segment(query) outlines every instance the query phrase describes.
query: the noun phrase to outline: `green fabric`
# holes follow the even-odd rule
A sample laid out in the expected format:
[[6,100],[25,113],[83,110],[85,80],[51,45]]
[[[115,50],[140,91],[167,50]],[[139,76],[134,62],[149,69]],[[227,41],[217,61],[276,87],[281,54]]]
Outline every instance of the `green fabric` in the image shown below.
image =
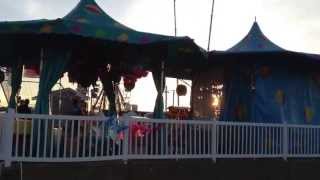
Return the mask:
[[22,75],[23,67],[21,63],[18,63],[12,67],[11,78],[11,88],[12,88],[10,97],[9,102],[9,108],[11,108],[15,109],[16,107],[17,102],[16,101],[16,96],[19,91],[21,87],[22,79]]
[[[7,47],[9,42],[13,42],[12,47],[13,51],[7,51],[11,53],[0,53],[0,57],[6,57],[15,56],[14,52],[16,52],[19,47],[30,54],[33,46],[24,46],[21,48],[21,44],[28,42],[48,42],[47,37],[53,36],[53,39],[59,39],[66,36],[66,40],[61,40],[64,45],[70,43],[71,46],[78,45],[79,39],[83,38],[87,38],[91,40],[101,40],[102,44],[107,50],[106,46],[118,47],[119,44],[128,44],[136,47],[140,47],[143,49],[148,49],[148,53],[140,50],[143,57],[134,57],[130,53],[131,58],[128,63],[132,62],[132,59],[136,58],[139,63],[141,63],[152,66],[156,61],[159,62],[159,55],[166,58],[166,63],[168,68],[173,67],[168,71],[168,75],[176,76],[176,68],[171,66],[187,67],[190,62],[194,65],[199,64],[199,59],[204,59],[200,49],[190,37],[176,37],[142,32],[134,30],[116,21],[101,9],[94,0],[81,0],[77,6],[68,14],[65,17],[53,20],[47,20],[45,19],[29,21],[5,22],[0,22],[0,47]],[[168,55],[167,48],[171,49],[170,55]],[[144,58],[149,59],[147,62],[140,60]],[[15,38],[19,35],[24,38]],[[1,39],[4,37],[8,37],[3,40]],[[127,46],[123,49],[129,49]],[[177,71],[182,73],[183,75],[183,71]],[[174,58],[167,58],[169,56]]]
[[164,74],[162,82],[163,80],[162,90],[161,87],[161,77],[162,79],[161,72],[161,67],[157,67],[159,68],[156,68],[152,71],[153,77],[154,82],[158,93],[157,96],[155,104],[153,117],[157,119],[161,119],[164,118],[164,105],[163,96],[164,88],[166,83],[165,82],[165,76]]
[[62,76],[65,71],[65,68],[68,62],[69,58],[69,53],[62,51],[58,51],[57,49],[53,50],[49,49],[50,50],[44,50],[44,59],[42,63],[41,72],[40,77],[39,90],[37,98],[36,106],[35,110],[36,114],[49,114],[49,95],[51,90],[56,83]]

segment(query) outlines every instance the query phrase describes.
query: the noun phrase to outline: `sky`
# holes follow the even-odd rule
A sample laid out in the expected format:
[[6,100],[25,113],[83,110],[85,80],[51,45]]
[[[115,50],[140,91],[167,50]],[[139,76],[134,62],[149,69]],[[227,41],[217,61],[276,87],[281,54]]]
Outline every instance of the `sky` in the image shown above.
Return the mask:
[[[264,34],[275,43],[285,49],[303,52],[316,53],[320,54],[320,47],[318,43],[320,39],[320,23],[318,23],[320,16],[320,12],[318,8],[320,4],[319,0],[224,0],[215,0],[211,49],[220,50],[225,50],[231,47],[239,41],[246,35],[255,19],[255,16]],[[99,5],[111,16],[118,21],[136,30],[169,35],[174,35],[173,0],[96,0]],[[53,19],[64,16],[78,3],[78,0],[21,0],[17,1],[9,0],[0,0],[0,21],[40,19],[40,18]],[[179,36],[188,36],[194,39],[197,44],[204,48],[207,48],[212,0],[176,0],[177,6],[177,28]],[[131,94],[131,102],[139,105],[139,110],[152,111],[156,95],[156,91],[150,75],[148,77],[139,81]],[[175,80],[172,79],[167,83],[169,91],[175,89]],[[187,95],[181,99],[181,105],[186,106],[190,103]],[[168,97],[172,100],[172,92]],[[148,95],[147,99],[144,97]]]

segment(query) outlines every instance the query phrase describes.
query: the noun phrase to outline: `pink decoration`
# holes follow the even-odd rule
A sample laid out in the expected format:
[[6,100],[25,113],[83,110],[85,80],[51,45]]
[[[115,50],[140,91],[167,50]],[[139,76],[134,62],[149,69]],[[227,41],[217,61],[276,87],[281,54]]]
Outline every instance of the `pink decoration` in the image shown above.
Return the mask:
[[88,11],[94,13],[98,15],[102,14],[102,10],[97,6],[92,4],[89,4],[85,6]]
[[72,32],[76,33],[80,33],[81,31],[81,26],[80,25],[76,25],[71,28]]

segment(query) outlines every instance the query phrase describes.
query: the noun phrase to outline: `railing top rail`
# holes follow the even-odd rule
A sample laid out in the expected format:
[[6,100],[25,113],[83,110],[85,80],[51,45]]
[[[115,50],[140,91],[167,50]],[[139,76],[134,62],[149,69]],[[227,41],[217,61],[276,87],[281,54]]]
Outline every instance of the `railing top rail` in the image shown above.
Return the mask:
[[60,120],[77,120],[94,121],[101,121],[106,120],[106,117],[98,116],[79,116],[61,115],[50,115],[32,114],[15,114],[15,118],[28,119],[34,119],[45,120],[49,119]]
[[161,119],[156,119],[138,118],[127,117],[125,118],[120,118],[124,120],[130,120],[128,121],[135,122],[150,123],[154,123],[163,124],[161,123],[170,124],[211,124],[215,123],[211,120],[203,121],[205,120],[179,120]]
[[[152,123],[156,123],[161,124],[159,123],[172,124],[194,124],[205,125],[212,124],[216,123],[216,125],[230,126],[234,126],[265,127],[283,127],[285,126],[291,128],[320,128],[320,125],[309,125],[287,124],[266,123],[244,122],[236,122],[226,121],[204,120],[181,120],[159,119],[151,119],[140,117],[121,117],[120,120],[127,120],[131,122]],[[103,121],[107,119],[109,117],[97,116],[81,116],[59,115],[52,115],[30,114],[14,114],[15,118],[28,119],[51,120],[49,119],[60,120],[68,120],[91,121]],[[4,118],[6,114],[0,114],[0,118]]]
[[314,128],[320,129],[320,125],[306,125],[292,124],[287,124],[287,127],[290,128],[303,128],[316,129]]
[[286,125],[284,124],[268,123],[263,123],[247,122],[239,122],[223,121],[217,121],[217,125],[234,126],[247,126],[264,127],[282,127]]

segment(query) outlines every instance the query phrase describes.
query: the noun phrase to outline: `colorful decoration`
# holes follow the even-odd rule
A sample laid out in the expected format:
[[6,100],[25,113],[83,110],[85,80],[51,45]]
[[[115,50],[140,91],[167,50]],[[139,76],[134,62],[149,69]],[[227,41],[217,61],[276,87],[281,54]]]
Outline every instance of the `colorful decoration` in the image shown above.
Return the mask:
[[85,6],[86,10],[90,12],[98,15],[103,14],[103,11],[97,6],[93,4],[88,4]]
[[185,96],[187,93],[187,87],[185,85],[181,85],[181,84],[177,86],[176,91],[179,97],[180,96]]
[[81,33],[81,29],[82,29],[80,25],[76,25],[72,27],[71,30],[72,32],[77,33]]
[[82,23],[89,23],[89,21],[87,19],[83,18],[79,18],[78,20],[77,18],[77,22]]
[[126,126],[115,117],[113,116],[107,119],[102,123],[105,123],[105,132],[108,132],[104,135],[107,137],[108,137],[117,142],[119,142],[121,136],[120,134],[127,129],[128,129],[128,126]]
[[148,71],[146,71],[140,66],[138,66],[133,68],[131,73],[129,74],[123,75],[124,86],[126,91],[132,91],[130,90],[134,89],[136,81],[140,78],[145,77],[148,75]]
[[0,71],[0,83],[2,83],[5,79],[5,75],[3,71]]
[[240,104],[239,104],[235,107],[235,111],[234,114],[235,112],[235,116],[238,120],[242,121],[245,121],[245,119],[247,115],[247,110],[245,106],[246,105]]
[[53,31],[53,27],[50,25],[44,25],[40,30],[41,33],[51,33]]
[[30,78],[38,78],[40,75],[40,67],[37,65],[25,65],[24,72],[24,76]]
[[140,40],[140,41],[142,44],[146,44],[150,42],[150,40],[148,36],[144,35],[143,35]]
[[281,90],[277,90],[275,94],[275,98],[276,102],[280,105],[284,105],[285,101],[285,95],[283,91]]
[[96,37],[101,38],[102,38],[106,37],[107,33],[103,30],[100,29],[96,31]]
[[123,78],[125,90],[128,92],[134,89],[136,81],[137,81],[137,78],[135,76],[129,75],[125,75]]
[[268,66],[264,66],[260,68],[259,73],[261,77],[265,79],[266,78],[268,78],[271,74],[271,70]]
[[120,36],[118,36],[117,40],[121,42],[128,42],[129,37],[128,36],[126,33],[121,34]]
[[313,108],[309,107],[305,107],[304,111],[306,120],[307,123],[311,124],[312,122],[312,120],[314,116],[314,112]]
[[169,109],[169,113],[168,111],[167,116],[170,119],[174,119],[185,120],[189,118],[190,116],[190,110],[189,108],[181,107],[177,107],[171,106],[167,109]]
[[137,137],[141,138],[145,136],[149,133],[151,133],[159,130],[165,125],[161,124],[163,125],[155,125],[155,127],[151,128],[151,127],[145,124],[137,123],[133,123],[135,124],[132,124],[130,128],[132,133],[132,137]]

